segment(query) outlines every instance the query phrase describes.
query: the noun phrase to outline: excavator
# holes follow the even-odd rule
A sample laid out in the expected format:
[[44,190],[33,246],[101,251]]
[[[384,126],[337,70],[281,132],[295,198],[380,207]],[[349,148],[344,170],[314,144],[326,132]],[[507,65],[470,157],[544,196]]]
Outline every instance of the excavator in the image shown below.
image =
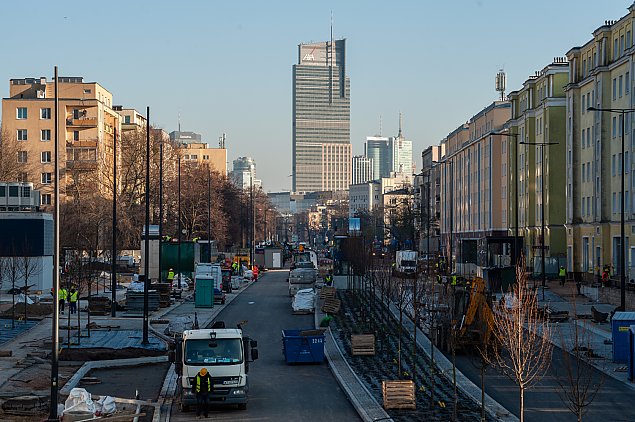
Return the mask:
[[473,347],[479,347],[485,344],[489,344],[492,339],[494,326],[494,318],[491,306],[488,302],[486,294],[486,285],[485,280],[479,277],[475,277],[465,286],[456,286],[454,293],[452,310],[453,312],[452,318],[456,333],[456,347],[462,349],[469,349]]

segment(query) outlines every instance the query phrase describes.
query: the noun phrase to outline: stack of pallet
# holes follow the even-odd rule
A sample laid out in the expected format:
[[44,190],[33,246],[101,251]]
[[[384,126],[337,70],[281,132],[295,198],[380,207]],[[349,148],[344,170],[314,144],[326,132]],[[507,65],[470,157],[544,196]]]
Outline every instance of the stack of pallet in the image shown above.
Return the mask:
[[[144,293],[141,291],[128,291],[126,295],[126,315],[143,315],[144,303]],[[160,299],[159,292],[155,290],[151,290],[148,294],[148,311],[157,311],[160,307]]]
[[372,334],[360,334],[358,335],[352,335],[351,338],[352,355],[357,356],[375,356],[375,336]]
[[336,297],[336,291],[335,287],[323,286],[320,293],[320,298],[323,299],[331,299]]
[[328,298],[330,299],[325,299],[323,304],[321,308],[322,312],[329,314],[335,314],[339,312],[341,305],[341,301],[338,299],[332,298]]
[[392,380],[394,381],[382,380],[383,404],[384,409],[416,409],[415,386],[413,380]]
[[111,301],[109,298],[102,296],[95,296],[89,298],[89,311],[91,315],[102,316],[109,315],[111,310]]
[[151,287],[159,292],[159,303],[161,308],[169,307],[171,302],[170,296],[172,288],[171,283],[154,283]]

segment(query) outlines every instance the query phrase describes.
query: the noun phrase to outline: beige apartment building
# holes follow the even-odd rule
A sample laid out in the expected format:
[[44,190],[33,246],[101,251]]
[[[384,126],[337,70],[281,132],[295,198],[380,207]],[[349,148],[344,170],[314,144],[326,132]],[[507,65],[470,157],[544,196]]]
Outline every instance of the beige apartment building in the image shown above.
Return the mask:
[[573,48],[566,53],[569,63],[569,82],[566,86],[567,116],[566,146],[567,194],[566,216],[568,264],[571,270],[585,274],[589,277],[596,274],[605,266],[611,266],[611,274],[618,275],[620,271],[621,232],[620,227],[621,214],[622,174],[625,180],[624,188],[626,265],[627,279],[634,277],[635,247],[630,240],[635,229],[634,220],[633,196],[635,181],[632,152],[635,147],[633,133],[633,113],[625,113],[624,152],[625,165],[622,169],[622,113],[588,111],[588,107],[619,109],[633,109],[635,105],[632,93],[635,50],[633,46],[633,22],[635,18],[635,5],[631,5],[627,15],[616,21],[607,21],[593,32],[593,37],[582,46]]
[[223,176],[227,175],[227,149],[223,148],[209,148],[208,143],[190,143],[182,145],[183,150],[182,151],[183,161],[191,163],[197,163],[200,165],[210,165],[212,170],[219,172]]
[[[77,195],[84,191],[108,191],[107,185],[113,162],[112,149],[115,129],[121,130],[121,117],[112,107],[112,94],[96,82],[84,82],[82,77],[59,77],[59,113],[58,118],[60,142],[60,192],[63,197]],[[11,79],[9,97],[2,99],[2,126],[19,144],[18,160],[24,169],[20,176],[20,181],[31,182],[41,191],[43,208],[52,204],[55,150],[54,152],[54,95],[55,83],[42,78]]]
[[505,212],[507,205],[506,193],[503,189],[505,182],[502,138],[492,133],[502,129],[511,115],[511,104],[507,101],[495,101],[452,132],[441,143],[442,156],[437,166],[440,182],[440,215],[441,247],[445,254],[449,254],[451,245],[454,268],[460,273],[470,274],[476,270],[477,246],[479,239],[489,237],[506,236]]
[[[555,58],[553,62],[527,79],[521,89],[509,93],[508,97],[512,105],[512,115],[508,125],[508,136],[501,136],[506,168],[504,172],[510,175],[506,178],[507,188],[507,208],[509,235],[514,237],[516,230],[516,207],[518,207],[518,235],[523,238],[523,251],[526,261],[526,265],[537,270],[542,264],[542,250],[545,254],[545,265],[548,274],[556,274],[566,255],[565,210],[565,167],[566,163],[565,150],[566,104],[564,88],[568,80],[568,64],[565,58]],[[542,236],[543,226],[543,196],[544,198],[544,242]]]

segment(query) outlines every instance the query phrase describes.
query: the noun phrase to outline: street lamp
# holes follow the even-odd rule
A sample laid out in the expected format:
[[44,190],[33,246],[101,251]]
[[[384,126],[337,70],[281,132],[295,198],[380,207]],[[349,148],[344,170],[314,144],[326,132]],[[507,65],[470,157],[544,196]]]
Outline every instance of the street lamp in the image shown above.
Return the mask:
[[621,116],[621,182],[620,205],[620,276],[621,280],[620,287],[620,310],[626,311],[625,302],[626,277],[625,258],[625,199],[624,195],[625,191],[625,158],[624,154],[625,146],[625,114],[635,112],[635,109],[629,108],[604,108],[588,107],[587,110],[592,111],[614,113],[619,113]]
[[546,146],[559,144],[555,142],[537,142],[531,143],[522,141],[518,144],[529,145],[540,147],[541,153],[541,235],[542,239],[541,244],[541,254],[542,276],[542,287],[543,299],[544,301],[544,296],[546,284],[545,250],[545,218],[544,214],[545,206],[545,178],[544,163],[545,161],[544,150]]
[[[519,135],[518,134],[508,133],[508,129],[500,132],[493,132],[492,135],[497,135],[504,136],[512,138],[516,141],[514,151],[514,171],[515,193],[515,224],[514,222],[515,228],[514,251],[514,255],[516,259],[516,262],[518,262],[520,249],[519,244],[519,203],[518,180],[519,179],[518,172],[518,152],[517,143]],[[511,148],[507,150],[511,152]]]

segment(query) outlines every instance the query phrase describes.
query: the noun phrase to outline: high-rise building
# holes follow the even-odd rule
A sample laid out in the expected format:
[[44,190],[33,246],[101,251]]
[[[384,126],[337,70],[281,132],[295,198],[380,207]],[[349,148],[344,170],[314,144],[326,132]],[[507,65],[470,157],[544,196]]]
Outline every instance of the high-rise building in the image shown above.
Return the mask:
[[[113,109],[111,93],[96,82],[84,82],[82,77],[59,77],[59,112],[57,118],[59,124],[60,192],[63,200],[67,195],[79,195],[84,192],[110,192],[110,180],[112,180],[114,130],[121,134],[121,115]],[[9,97],[2,100],[2,127],[18,144],[18,160],[22,168],[18,180],[24,182],[32,182],[41,193],[41,201],[43,208],[52,205],[53,198],[55,153],[54,148],[54,96],[55,82],[42,78],[11,79]]]
[[352,157],[352,184],[359,184],[368,182],[374,180],[373,169],[373,160],[363,155],[360,155]]
[[231,180],[233,181],[235,185],[244,190],[250,189],[251,186],[261,186],[261,181],[256,178],[256,163],[252,157],[239,157],[233,161],[233,169],[230,175]]
[[170,132],[169,136],[171,141],[177,142],[185,145],[192,143],[202,143],[202,135],[196,132],[182,131],[176,131]]
[[345,71],[345,39],[303,44],[298,45],[298,64],[293,66],[293,78],[292,179],[293,191],[302,192],[347,190],[351,180],[350,108],[350,82]]
[[402,133],[400,116],[399,131],[397,137],[370,136],[366,138],[365,151],[365,155],[373,161],[373,173],[375,179],[382,177],[393,177],[395,173],[401,173],[409,175],[409,179],[413,172],[412,141],[406,140]]

